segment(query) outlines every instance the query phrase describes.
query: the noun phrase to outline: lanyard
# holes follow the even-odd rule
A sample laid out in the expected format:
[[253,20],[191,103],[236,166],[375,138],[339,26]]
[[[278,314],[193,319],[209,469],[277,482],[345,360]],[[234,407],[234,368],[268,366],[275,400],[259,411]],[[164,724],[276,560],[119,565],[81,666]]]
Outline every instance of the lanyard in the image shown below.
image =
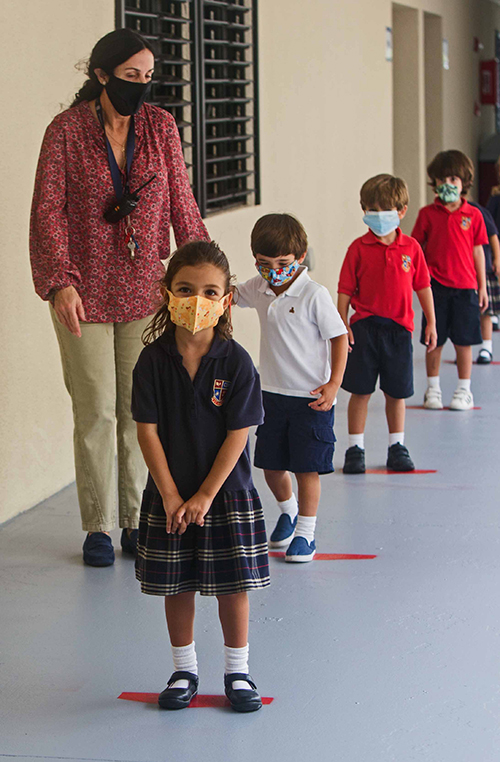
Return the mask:
[[[109,165],[116,197],[119,202],[123,195],[123,189],[121,173],[119,168],[109,140],[105,131],[104,120],[102,112],[102,106],[98,97],[95,104],[97,116],[103,128],[106,141]],[[128,181],[135,148],[135,131],[134,118],[133,115],[127,138],[126,151],[126,183],[125,190],[128,194]]]

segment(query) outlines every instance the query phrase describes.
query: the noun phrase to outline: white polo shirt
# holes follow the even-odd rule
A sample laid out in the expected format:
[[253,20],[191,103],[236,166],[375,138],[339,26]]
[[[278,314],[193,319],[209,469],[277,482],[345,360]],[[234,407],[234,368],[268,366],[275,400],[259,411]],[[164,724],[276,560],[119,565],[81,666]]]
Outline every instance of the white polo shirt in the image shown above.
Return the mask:
[[259,371],[263,390],[284,395],[313,399],[310,392],[331,378],[331,345],[329,340],[347,332],[344,324],[327,289],[323,286],[311,280],[307,272],[307,267],[302,267],[298,275],[287,290],[278,295],[274,294],[268,283],[259,275],[238,286],[237,305],[241,307],[253,307],[257,309],[261,327]]

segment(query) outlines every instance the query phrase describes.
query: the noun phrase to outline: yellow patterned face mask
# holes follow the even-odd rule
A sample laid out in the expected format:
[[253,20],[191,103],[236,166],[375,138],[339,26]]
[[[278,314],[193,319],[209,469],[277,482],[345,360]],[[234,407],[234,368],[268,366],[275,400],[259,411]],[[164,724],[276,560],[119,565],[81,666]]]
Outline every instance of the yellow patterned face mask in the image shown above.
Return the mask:
[[200,296],[177,297],[167,290],[168,298],[169,296],[168,309],[173,323],[186,329],[194,335],[201,330],[213,327],[217,324],[225,309],[223,304],[224,296],[220,301],[216,301]]

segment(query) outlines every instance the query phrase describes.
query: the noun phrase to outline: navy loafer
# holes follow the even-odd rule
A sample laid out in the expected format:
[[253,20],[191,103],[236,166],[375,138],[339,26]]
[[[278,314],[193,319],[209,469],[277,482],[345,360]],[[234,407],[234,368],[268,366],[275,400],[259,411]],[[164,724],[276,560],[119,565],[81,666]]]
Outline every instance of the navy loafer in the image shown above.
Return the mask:
[[123,552],[134,556],[135,558],[137,555],[137,551],[138,529],[133,529],[129,534],[127,529],[123,528],[121,536],[121,547]]
[[[258,711],[262,706],[262,701],[255,684],[249,674],[241,673],[233,673],[224,675],[224,679],[225,693],[231,704],[232,709],[240,713]],[[252,689],[233,689],[233,682],[243,680],[247,682],[251,685]]]
[[91,566],[100,567],[110,566],[114,563],[115,557],[114,551],[111,539],[105,532],[93,532],[88,534],[83,545],[83,557],[84,563]]
[[[198,676],[192,673],[183,671],[176,671],[171,676],[165,689],[160,694],[158,698],[158,704],[161,708],[175,710],[182,709],[189,706],[192,699],[197,695],[198,691],[199,680]],[[189,684],[187,688],[170,688],[172,684],[181,679],[187,680]]]

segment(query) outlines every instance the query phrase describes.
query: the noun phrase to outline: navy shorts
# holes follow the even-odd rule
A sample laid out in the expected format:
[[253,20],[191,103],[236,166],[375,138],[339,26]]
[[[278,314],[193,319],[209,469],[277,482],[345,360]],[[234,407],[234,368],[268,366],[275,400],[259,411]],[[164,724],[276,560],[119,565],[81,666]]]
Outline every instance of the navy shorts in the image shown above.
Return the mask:
[[[454,345],[464,346],[476,345],[482,343],[480,324],[480,315],[478,293],[473,289],[462,289],[447,287],[432,278],[431,285],[433,294],[438,338],[436,346],[443,346],[449,337]],[[425,344],[425,334],[426,320],[423,314],[422,321],[421,343]]]
[[413,395],[413,352],[411,334],[407,329],[394,321],[373,316],[356,321],[351,326],[354,336],[354,343],[348,357],[342,388],[350,393],[360,395],[369,395],[375,391],[377,380],[380,377],[380,389],[389,396],[398,399],[408,398]]
[[314,410],[308,406],[313,398],[292,397],[263,391],[263,401],[265,416],[264,423],[258,427],[254,461],[256,467],[268,470],[289,471],[293,473],[315,472],[325,474],[333,472],[333,458],[335,438],[333,431],[334,415],[334,407],[329,411]]

